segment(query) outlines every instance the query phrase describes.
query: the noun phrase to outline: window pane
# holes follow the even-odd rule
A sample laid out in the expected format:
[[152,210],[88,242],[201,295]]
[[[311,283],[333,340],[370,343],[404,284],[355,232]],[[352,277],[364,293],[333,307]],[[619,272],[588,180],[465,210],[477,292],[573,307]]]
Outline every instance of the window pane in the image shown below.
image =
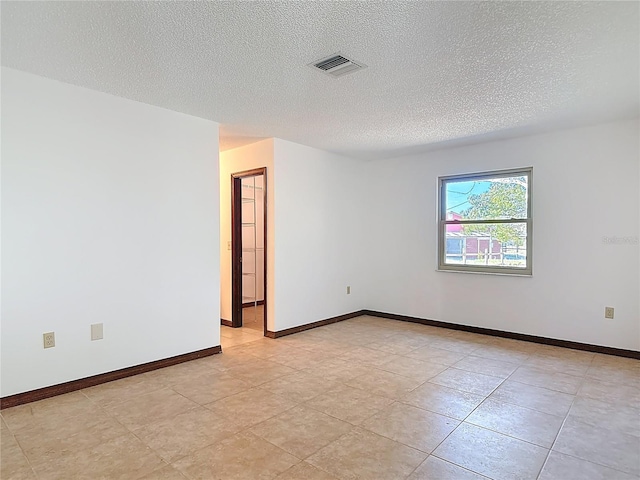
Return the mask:
[[[488,220],[517,218],[522,219],[527,218],[527,198],[528,176],[510,176],[508,177],[482,178],[477,180],[449,180],[445,182],[446,204],[446,220]],[[449,224],[449,228],[458,226]]]
[[508,223],[510,224],[452,225],[446,227],[461,227],[453,231],[447,230],[445,238],[445,264],[450,265],[489,266],[496,267],[527,268],[526,223]]

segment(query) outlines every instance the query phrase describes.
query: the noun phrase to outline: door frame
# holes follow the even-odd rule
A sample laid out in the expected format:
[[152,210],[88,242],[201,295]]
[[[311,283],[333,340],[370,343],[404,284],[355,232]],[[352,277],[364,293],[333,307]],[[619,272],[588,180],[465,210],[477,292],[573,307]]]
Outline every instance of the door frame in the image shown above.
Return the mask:
[[267,206],[267,167],[262,167],[231,174],[231,218],[232,226],[231,231],[232,237],[231,241],[232,247],[232,313],[231,326],[237,328],[242,326],[242,227],[242,191],[241,182],[243,178],[263,175],[263,235],[264,255],[263,264],[264,270],[263,274],[264,294],[263,335],[267,335]]

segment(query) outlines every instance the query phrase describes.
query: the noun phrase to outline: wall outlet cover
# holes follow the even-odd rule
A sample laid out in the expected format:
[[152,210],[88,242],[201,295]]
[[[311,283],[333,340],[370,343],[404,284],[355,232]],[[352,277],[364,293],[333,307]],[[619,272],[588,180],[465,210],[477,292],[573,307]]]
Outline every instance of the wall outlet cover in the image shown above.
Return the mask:
[[55,333],[53,332],[43,333],[43,340],[44,348],[50,348],[55,347]]
[[96,340],[100,340],[103,339],[103,326],[102,322],[97,324],[92,324],[91,327],[91,339],[92,341]]
[[605,318],[609,319],[613,319],[614,317],[614,307],[605,307]]

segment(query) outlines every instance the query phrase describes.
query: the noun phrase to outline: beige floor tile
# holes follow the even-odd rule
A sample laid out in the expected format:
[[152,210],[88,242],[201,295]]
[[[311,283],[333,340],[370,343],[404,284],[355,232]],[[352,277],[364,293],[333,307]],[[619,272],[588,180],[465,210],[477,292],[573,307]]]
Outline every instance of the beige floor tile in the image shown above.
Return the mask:
[[431,346],[442,349],[466,354],[468,355],[482,347],[482,344],[472,341],[465,340],[451,336],[447,336],[449,337],[444,337],[433,340],[430,344]]
[[552,451],[539,477],[539,480],[637,480],[637,477],[580,459]]
[[[410,332],[404,332],[397,330],[393,330],[396,332],[401,332],[399,333],[395,333],[387,339],[381,344],[389,343],[395,346],[391,348],[397,348],[397,346],[403,346],[410,350],[405,353],[425,346],[429,343],[429,339],[426,336],[414,334]],[[393,353],[400,354],[402,353],[396,352],[390,352]]]
[[[495,349],[502,352],[517,354],[521,355],[521,358],[527,357],[534,354],[539,351],[539,350],[542,345],[525,341],[488,335],[483,337],[485,341],[484,342],[483,351],[491,351]],[[555,351],[560,350],[565,350],[558,347],[551,346],[550,348]]]
[[199,407],[179,414],[174,417],[149,424],[137,430],[135,434],[141,441],[152,449],[168,463],[172,462],[195,451],[225,439],[239,432],[243,428],[232,420],[232,415],[222,416],[203,407]]
[[640,360],[636,359],[617,356],[601,354],[594,354],[593,359],[591,366],[597,367],[600,366],[607,366],[622,369],[631,369],[640,370]]
[[632,386],[609,382],[605,382],[590,378],[586,378],[579,391],[577,396],[585,397],[609,403],[640,409],[640,389]]
[[223,352],[232,347],[246,344],[251,342],[260,340],[261,336],[257,332],[254,334],[243,334],[242,336],[230,337],[221,337],[221,345]]
[[471,372],[479,373],[495,377],[506,379],[510,375],[518,368],[518,364],[510,363],[502,361],[470,355],[453,365],[454,368]]
[[465,421],[469,423],[547,448],[551,447],[563,423],[563,418],[512,404],[504,403],[489,399],[482,403]]
[[[487,345],[473,352],[474,357],[475,356],[492,359],[509,363],[522,364],[526,362],[530,357],[531,353],[522,349],[521,346],[516,347],[511,345],[505,346]],[[504,339],[495,339],[498,340],[506,340]]]
[[225,369],[221,364],[222,354],[216,354],[207,357],[182,363],[175,365],[147,372],[139,376],[148,381],[158,383],[164,386],[169,386],[190,379],[194,379],[200,376],[213,375],[217,374]]
[[305,406],[298,406],[261,423],[251,428],[251,432],[301,459],[306,458],[354,428],[351,424],[337,419]]
[[550,372],[541,368],[528,366],[521,366],[511,375],[510,380],[526,384],[545,388],[573,395],[577,393],[583,381],[581,377],[559,373]]
[[369,372],[345,382],[347,385],[364,390],[364,391],[392,399],[400,399],[425,382],[420,379],[411,378],[373,368],[371,368]]
[[401,356],[385,364],[378,367],[380,369],[424,382],[437,375],[447,369],[447,366],[440,364],[428,362]]
[[18,480],[35,479],[36,477],[29,462],[18,444],[11,434],[3,432],[2,441],[0,445],[0,478],[5,479],[14,479]]
[[[164,385],[155,377],[143,375],[135,375],[135,376],[124,378],[85,389],[82,392],[92,401],[105,408],[132,398],[150,393],[151,391],[163,389]],[[190,367],[181,365],[176,367],[184,371]]]
[[308,350],[291,345],[282,343],[278,340],[265,338],[260,341],[254,341],[235,348],[234,350],[240,350],[257,358],[264,359],[272,358],[277,359],[290,356],[296,353],[303,354],[308,352]]
[[460,423],[460,421],[409,405],[400,403],[395,403],[388,407],[364,422],[361,427],[413,448],[429,453],[439,445]]
[[198,404],[188,399],[168,388],[165,388],[160,390],[156,390],[144,395],[137,396],[106,408],[107,412],[114,417],[122,424],[130,430],[134,430],[158,421],[170,419],[183,412],[198,407]]
[[358,346],[359,347],[352,348],[348,350],[339,357],[342,359],[347,361],[365,365],[378,366],[387,363],[397,357],[396,355],[369,348]]
[[231,414],[234,422],[244,427],[248,427],[254,425],[283,412],[297,405],[299,403],[284,396],[273,393],[265,389],[259,388],[255,388],[224,398],[205,406],[221,416],[227,416]]
[[218,372],[220,373],[191,378],[173,385],[170,387],[175,391],[192,401],[201,405],[204,405],[212,402],[241,392],[253,388],[250,384],[225,372]]
[[410,393],[402,399],[403,402],[417,407],[460,420],[466,418],[486,397],[457,390],[427,382]]
[[548,454],[548,450],[517,439],[465,423],[463,423],[434,451],[434,455],[457,465],[497,480],[530,479],[536,479]]
[[49,480],[87,479],[98,479],[121,480],[138,479],[158,469],[164,465],[161,459],[131,434],[128,434],[108,441],[87,450],[64,453],[54,457],[49,461],[33,467],[38,477]]
[[[1,478],[80,479],[120,479],[271,478],[313,480],[404,478],[442,480],[480,479],[479,472],[499,478],[529,478],[561,422],[566,422],[556,438],[556,450],[550,454],[540,479],[638,479],[640,451],[640,360],[636,360],[379,318],[364,316],[273,340],[252,329],[220,329],[224,353],[191,361],[77,392],[0,411]],[[452,456],[452,448],[462,466],[437,456],[443,452]],[[427,454],[456,424],[464,419],[426,460]],[[505,380],[485,399],[492,382]],[[309,457],[317,463],[301,462],[300,458],[314,451]],[[266,438],[252,434],[251,427]]]
[[426,346],[417,349],[405,355],[410,358],[450,366],[461,360],[467,356],[465,353],[455,352],[426,345]]
[[[341,359],[334,359],[334,360],[320,363],[317,367],[310,369],[303,370],[303,372],[318,376],[326,380],[345,383],[352,379],[370,372],[372,367],[363,364],[351,363]],[[339,362],[345,362],[341,366],[337,366]]]
[[260,388],[268,390],[274,393],[282,395],[296,402],[305,402],[335,387],[337,382],[325,379],[321,376],[315,375],[303,371],[281,377],[261,385]]
[[240,346],[241,347],[236,347],[225,350],[222,354],[216,355],[216,361],[214,367],[218,370],[226,373],[230,368],[241,367],[251,365],[259,365],[264,360],[258,357],[257,357],[251,353],[244,350],[244,347]]
[[533,350],[532,356],[542,356],[548,358],[552,358],[584,363],[590,364],[598,354],[591,352],[549,345],[530,343],[531,347]]
[[502,378],[461,370],[454,368],[450,368],[429,380],[428,382],[478,395],[486,396],[490,394],[504,381]]
[[[388,340],[386,339],[382,341],[366,344],[365,347],[379,352],[382,355],[386,354],[397,355],[403,355],[408,353],[414,350],[419,347],[414,347],[404,342],[396,342],[390,339]],[[422,344],[418,346],[423,346],[426,344],[422,343]]]
[[426,454],[386,438],[367,431],[356,428],[311,456],[307,460],[307,462],[339,478],[347,480],[356,479],[396,480],[407,476],[426,458]]
[[30,462],[35,466],[52,461],[59,455],[75,453],[95,447],[110,440],[128,434],[127,429],[101,409],[96,407],[95,412],[82,414],[65,418],[61,421],[43,421],[28,427],[21,428],[16,433],[16,438]]
[[152,472],[140,478],[139,480],[189,480],[185,476],[170,465],[165,466]]
[[591,364],[591,357],[586,359],[560,358],[543,354],[534,354],[526,361],[524,365],[538,368],[550,373],[563,373],[580,377],[584,377]]
[[540,387],[524,384],[508,379],[494,391],[489,398],[496,401],[509,403],[536,410],[541,412],[563,417],[568,413],[575,396]]
[[574,402],[569,413],[569,417],[579,421],[596,427],[620,431],[623,433],[640,437],[640,409],[636,409],[628,406],[612,404],[584,397],[578,396]]
[[484,480],[487,478],[476,473],[453,464],[431,455],[409,476],[407,480]]
[[561,430],[552,450],[625,472],[640,477],[640,438],[611,430],[607,430],[580,422],[572,418],[568,418]]
[[273,362],[266,360],[261,360],[258,364],[254,363],[247,365],[242,365],[230,368],[227,371],[228,374],[254,386],[260,385],[277,378],[295,373],[297,370],[278,363]]
[[1,413],[6,424],[11,431],[15,432],[24,427],[29,427],[40,422],[63,422],[66,418],[84,413],[90,413],[96,410],[96,405],[92,402],[81,392],[74,392],[62,395],[10,408],[4,409]]
[[267,358],[274,362],[296,370],[302,370],[312,368],[319,363],[332,357],[331,355],[324,352],[314,351],[302,349],[295,349],[295,351],[289,351],[285,353],[272,356]]
[[276,480],[338,480],[336,477],[313,466],[306,462],[300,462],[276,477]]
[[392,403],[393,400],[366,392],[360,389],[351,387],[346,385],[340,385],[322,394],[305,403],[305,405],[314,409],[355,425],[359,424]]
[[585,375],[589,378],[611,383],[617,383],[630,386],[637,388],[640,388],[640,368],[633,368],[625,366],[625,364],[621,364],[620,366],[608,365],[590,366]]
[[248,432],[242,432],[221,442],[204,448],[175,462],[173,466],[191,479],[208,480],[216,480],[220,479],[229,480],[264,480],[274,478],[299,462],[297,458],[255,435]]

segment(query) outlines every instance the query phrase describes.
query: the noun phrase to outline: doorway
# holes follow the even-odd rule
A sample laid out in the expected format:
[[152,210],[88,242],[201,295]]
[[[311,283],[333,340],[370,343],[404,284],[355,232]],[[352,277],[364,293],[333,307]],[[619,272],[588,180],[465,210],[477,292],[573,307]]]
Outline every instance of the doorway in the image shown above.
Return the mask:
[[231,202],[232,240],[232,328],[243,327],[262,331],[264,336],[267,331],[267,309],[266,300],[267,286],[266,277],[267,202],[266,181],[266,167],[232,174]]

